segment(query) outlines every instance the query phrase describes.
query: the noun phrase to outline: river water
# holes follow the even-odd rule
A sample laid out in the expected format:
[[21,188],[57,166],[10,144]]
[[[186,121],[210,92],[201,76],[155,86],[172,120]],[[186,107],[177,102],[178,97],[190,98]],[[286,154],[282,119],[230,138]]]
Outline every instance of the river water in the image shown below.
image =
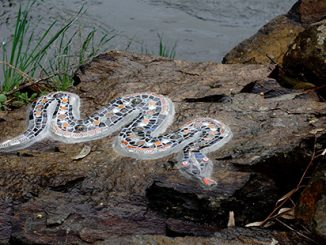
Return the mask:
[[[110,49],[127,49],[137,52],[144,52],[144,50],[157,53],[159,43],[158,34],[162,35],[166,44],[171,47],[176,41],[176,58],[197,61],[220,61],[229,50],[241,41],[249,37],[275,16],[286,13],[297,0],[106,0],[58,0],[54,1],[42,0],[33,8],[31,22],[38,28],[43,28],[55,19],[62,20],[74,15],[83,4],[87,9],[87,13],[78,20],[79,24],[89,27],[94,26],[105,31],[113,31],[119,34],[110,44]],[[0,41],[7,41],[14,27],[14,21],[19,3],[28,1],[10,0],[0,0]]]

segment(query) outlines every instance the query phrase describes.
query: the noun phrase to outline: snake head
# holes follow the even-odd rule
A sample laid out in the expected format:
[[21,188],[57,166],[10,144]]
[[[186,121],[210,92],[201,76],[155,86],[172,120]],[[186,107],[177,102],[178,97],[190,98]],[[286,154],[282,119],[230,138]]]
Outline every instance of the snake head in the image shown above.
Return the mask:
[[200,152],[191,152],[188,159],[183,158],[181,162],[180,170],[182,174],[189,178],[199,180],[201,184],[205,187],[209,187],[213,186],[217,184],[214,180],[209,177],[212,171],[212,167],[213,165],[210,159],[208,159],[205,155]]

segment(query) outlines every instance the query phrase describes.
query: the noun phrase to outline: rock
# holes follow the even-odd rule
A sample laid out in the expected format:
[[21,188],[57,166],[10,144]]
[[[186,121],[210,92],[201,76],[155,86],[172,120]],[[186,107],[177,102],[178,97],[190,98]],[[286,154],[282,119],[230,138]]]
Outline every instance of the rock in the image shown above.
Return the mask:
[[316,211],[314,216],[314,220],[316,224],[315,231],[317,235],[322,236],[325,240],[326,238],[326,191],[324,191],[322,198],[319,202],[318,200]]
[[[282,76],[290,77],[293,79],[291,85],[297,88],[300,82],[304,82],[313,84],[317,86],[322,86],[326,85],[326,67],[325,63],[326,59],[326,19],[317,23],[316,23],[305,30],[304,32],[300,33],[293,43],[284,57],[283,64],[283,69],[285,74]],[[284,79],[282,80],[286,83],[288,80]]]
[[[310,158],[316,134],[318,149],[325,146],[319,139],[325,134],[326,104],[300,91],[285,90],[268,77],[275,65],[227,65],[211,63],[195,63],[121,52],[109,52],[98,57],[88,64],[82,66],[75,76],[77,87],[72,91],[79,94],[82,100],[81,109],[84,115],[90,114],[117,96],[132,93],[150,91],[171,97],[176,106],[176,114],[171,130],[196,117],[207,116],[221,120],[230,126],[234,134],[233,139],[221,149],[209,155],[214,163],[213,178],[219,183],[215,188],[203,189],[196,182],[183,178],[175,168],[175,156],[168,156],[162,159],[141,161],[119,155],[112,150],[113,136],[92,142],[91,153],[77,161],[73,159],[83,148],[83,144],[66,145],[56,142],[46,141],[18,153],[0,154],[0,199],[12,199],[12,207],[4,214],[0,212],[0,220],[11,220],[5,227],[11,243],[47,244],[52,243],[101,243],[105,244],[130,243],[167,243],[184,244],[199,243],[270,244],[275,239],[281,244],[308,244],[290,231],[279,231],[236,228],[219,231],[227,225],[229,210],[234,212],[237,226],[264,219],[273,208],[277,199],[295,186]],[[16,135],[25,129],[25,107],[6,114],[4,120],[0,120],[0,141]],[[174,239],[166,236],[181,236]],[[4,240],[9,240],[6,234]]]
[[296,3],[291,9],[288,14],[293,18],[294,18],[302,23],[306,24],[310,24],[319,21],[325,17],[326,15],[326,2],[323,0],[300,0],[296,2]]
[[170,237],[159,235],[144,235],[120,237],[112,237],[99,243],[100,244],[108,244],[112,245],[119,244],[160,244],[183,245],[209,244],[230,245],[228,244],[240,245],[245,244],[249,245],[291,244],[295,244],[294,241],[300,241],[299,245],[300,244],[308,244],[303,241],[296,235],[283,232],[270,232],[265,230],[259,229],[253,229],[234,228],[230,229],[225,229],[213,236],[208,238],[187,236],[183,237]]
[[321,164],[315,171],[312,176],[313,176],[309,183],[302,193],[298,204],[296,210],[296,217],[304,222],[310,229],[314,230],[316,234],[326,239],[326,168],[325,164]]
[[242,42],[224,56],[222,63],[227,64],[233,64],[240,63],[245,64],[249,63],[254,64],[265,64],[274,62],[280,65],[283,63],[283,58],[289,47],[300,33],[309,25],[321,20],[326,17],[326,1],[322,0],[299,0],[286,15],[282,15],[275,18],[261,28],[256,34]]
[[282,87],[280,85],[275,79],[263,79],[265,80],[260,80],[250,83],[243,87],[243,89],[239,92],[244,93],[250,93],[259,94],[263,96],[265,97],[263,98],[271,98],[278,97],[283,95],[290,94],[290,96],[294,96],[295,93],[296,92],[288,88]]
[[290,44],[292,43],[299,33],[303,31],[304,29],[300,24],[292,20],[286,16],[282,15],[275,18],[261,28],[256,34],[240,43],[227,54],[224,56],[222,63],[227,64],[234,64],[238,63],[247,64],[264,64],[273,63],[272,60],[278,64],[282,64],[284,55],[287,51]]
[[12,208],[13,208],[12,204],[9,200],[1,199],[0,200],[0,244],[4,244],[8,243],[11,236],[12,231],[11,218],[13,214],[13,212]]

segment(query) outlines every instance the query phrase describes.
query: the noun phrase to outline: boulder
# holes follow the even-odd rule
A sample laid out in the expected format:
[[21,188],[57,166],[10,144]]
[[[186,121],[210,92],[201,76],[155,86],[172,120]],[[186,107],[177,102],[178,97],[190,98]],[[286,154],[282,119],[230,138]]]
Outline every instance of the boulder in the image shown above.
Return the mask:
[[296,3],[291,9],[288,14],[290,16],[300,22],[304,24],[309,24],[320,21],[321,20],[326,17],[326,1],[322,0],[300,0],[296,2]]
[[[326,103],[320,102],[314,94],[282,88],[276,81],[268,77],[275,65],[227,65],[208,62],[196,63],[121,52],[110,52],[99,56],[79,69],[75,75],[76,87],[71,90],[82,98],[81,110],[83,115],[88,115],[118,96],[133,93],[149,91],[169,96],[176,106],[176,114],[170,130],[174,130],[193,118],[208,117],[219,119],[229,125],[234,135],[233,139],[221,149],[208,155],[214,162],[213,178],[217,181],[217,186],[205,190],[196,182],[182,177],[176,169],[175,154],[156,160],[138,160],[122,156],[113,151],[111,145],[116,134],[90,143],[91,153],[79,160],[73,159],[83,149],[83,144],[66,145],[61,143],[44,141],[28,149],[13,153],[0,153],[0,207],[0,221],[5,221],[0,226],[0,241],[15,243],[44,244],[55,243],[101,243],[105,244],[130,243],[160,243],[183,244],[199,243],[240,244],[310,244],[291,231],[251,229],[240,228],[248,223],[263,220],[273,208],[277,199],[295,186],[309,161],[314,146],[317,150],[326,147],[320,139],[325,136],[326,114]],[[0,141],[21,133],[25,127],[26,107],[2,114],[0,122]],[[226,229],[230,210],[234,212],[236,228]]]
[[321,20],[326,17],[326,1],[322,0],[298,0],[286,15],[282,15],[275,18],[265,25],[255,34],[251,37],[243,41],[225,55],[222,62],[226,64],[233,64],[240,63],[244,64],[248,63],[255,64],[259,64],[276,63],[282,66],[283,62],[283,58],[289,47],[300,33],[312,24]]
[[326,19],[312,25],[304,31],[298,35],[293,43],[284,57],[283,64],[283,70],[285,74],[283,76],[283,80],[288,83],[286,77],[292,78],[290,85],[297,87],[303,82],[313,84],[316,86],[325,86],[326,84]]
[[256,34],[249,38],[245,40],[239,44],[224,56],[222,63],[227,64],[234,64],[238,63],[247,64],[247,63],[254,64],[266,64],[275,62],[278,64],[282,64],[284,55],[287,51],[290,44],[292,43],[299,33],[303,31],[304,29],[300,24],[296,22],[284,15],[275,18],[261,28]]

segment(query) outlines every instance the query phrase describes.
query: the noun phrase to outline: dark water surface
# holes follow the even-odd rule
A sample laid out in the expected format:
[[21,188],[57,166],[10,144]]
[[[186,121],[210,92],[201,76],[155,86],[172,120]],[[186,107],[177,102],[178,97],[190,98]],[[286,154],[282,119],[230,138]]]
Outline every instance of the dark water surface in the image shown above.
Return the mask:
[[[80,8],[84,4],[88,12],[78,21],[80,25],[88,27],[95,26],[106,31],[114,31],[120,35],[112,41],[109,48],[124,49],[130,44],[129,50],[139,52],[147,50],[157,54],[159,42],[157,34],[162,34],[168,46],[172,46],[177,41],[177,58],[182,59],[198,61],[210,60],[221,61],[222,57],[233,47],[241,41],[255,33],[260,27],[276,16],[287,12],[297,0],[106,0],[58,0],[54,1],[43,0],[33,10],[31,23],[39,28],[44,28],[55,19],[62,20],[74,15]],[[9,0],[0,0],[0,41],[7,41],[14,27],[14,20],[19,3],[27,1]]]

